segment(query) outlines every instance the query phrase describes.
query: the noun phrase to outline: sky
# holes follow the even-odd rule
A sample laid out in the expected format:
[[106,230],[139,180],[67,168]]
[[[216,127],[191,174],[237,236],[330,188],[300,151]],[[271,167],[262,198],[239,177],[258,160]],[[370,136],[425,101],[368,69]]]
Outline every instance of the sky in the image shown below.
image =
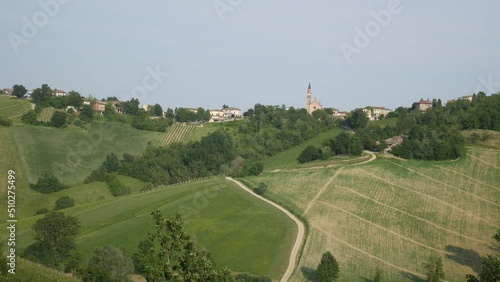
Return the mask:
[[421,98],[440,98],[444,101],[481,90],[491,94],[500,91],[500,34],[498,16],[500,0],[473,1],[369,0],[348,1],[316,0],[216,0],[194,1],[153,0],[139,1],[120,0],[100,1],[57,0],[19,1],[0,0],[0,56],[2,64],[0,71],[0,89],[20,83],[30,90],[46,83],[52,88],[77,91],[86,96],[102,97],[115,96],[124,101],[136,96],[142,104],[159,103],[163,108],[188,107],[220,108],[224,104],[245,110],[257,104],[304,107],[308,84],[311,80],[313,94],[324,106],[345,110],[368,106],[383,106],[393,109],[399,106],[409,106]]

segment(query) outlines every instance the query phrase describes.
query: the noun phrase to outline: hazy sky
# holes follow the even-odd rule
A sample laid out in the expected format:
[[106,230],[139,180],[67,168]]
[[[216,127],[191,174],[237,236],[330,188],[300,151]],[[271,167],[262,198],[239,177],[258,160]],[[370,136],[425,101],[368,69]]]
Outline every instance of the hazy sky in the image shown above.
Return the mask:
[[[478,89],[500,91],[500,0],[472,1],[424,1],[420,0],[382,1],[283,0],[127,1],[63,0],[19,1],[2,0],[0,15],[0,50],[2,65],[0,72],[0,89],[19,83],[30,89],[46,83],[53,88],[78,91],[84,96],[130,98],[133,91],[143,103],[159,103],[164,107],[192,107],[219,108],[224,104],[247,109],[256,103],[304,107],[307,85],[311,79],[313,93],[325,106],[348,110],[369,105],[394,108],[400,105],[410,106],[417,99],[438,97],[444,100],[469,94]],[[152,75],[158,67],[160,74]],[[49,3],[48,8],[39,3]]]

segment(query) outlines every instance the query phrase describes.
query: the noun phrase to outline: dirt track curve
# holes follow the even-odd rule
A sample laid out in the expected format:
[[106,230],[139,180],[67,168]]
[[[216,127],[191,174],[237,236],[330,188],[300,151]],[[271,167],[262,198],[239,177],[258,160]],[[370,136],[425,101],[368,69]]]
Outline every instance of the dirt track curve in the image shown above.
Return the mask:
[[241,188],[247,192],[263,201],[264,201],[280,210],[284,213],[295,222],[298,228],[297,236],[290,255],[287,269],[280,281],[285,282],[289,280],[295,269],[297,262],[297,257],[305,235],[305,228],[303,223],[294,215],[284,208],[277,204],[261,196],[256,194],[250,189],[246,186],[240,182],[230,177],[226,177],[226,179],[235,183]]

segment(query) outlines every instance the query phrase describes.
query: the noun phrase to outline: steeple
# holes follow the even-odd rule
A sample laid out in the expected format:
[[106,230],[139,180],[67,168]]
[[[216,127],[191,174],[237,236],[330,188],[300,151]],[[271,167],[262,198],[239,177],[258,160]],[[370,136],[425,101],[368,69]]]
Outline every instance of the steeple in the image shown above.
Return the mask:
[[309,80],[309,84],[308,89],[311,89],[311,84]]
[[307,95],[309,98],[312,94],[311,84],[309,80],[309,83],[307,91]]

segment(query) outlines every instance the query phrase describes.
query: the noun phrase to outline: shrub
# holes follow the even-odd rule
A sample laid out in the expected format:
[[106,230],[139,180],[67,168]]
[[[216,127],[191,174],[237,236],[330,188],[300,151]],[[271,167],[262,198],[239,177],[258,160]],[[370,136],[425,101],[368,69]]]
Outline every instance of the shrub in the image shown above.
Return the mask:
[[0,117],[0,126],[11,126],[12,124],[12,120],[2,117]]
[[80,120],[78,119],[76,120],[72,123],[76,126],[82,126],[83,124],[84,123]]
[[117,197],[131,194],[131,188],[122,184],[116,177],[112,177],[107,183],[111,193],[113,196]]
[[322,149],[316,146],[310,145],[303,150],[297,159],[299,163],[304,163],[323,158],[323,154]]
[[57,127],[61,127],[65,125],[66,124],[67,114],[63,112],[57,111],[56,110],[52,116],[50,123],[52,126]]
[[268,185],[263,182],[260,182],[258,186],[253,189],[254,192],[259,195],[263,195],[267,190]]
[[40,209],[36,211],[35,210],[35,214],[33,215],[37,215],[44,214],[50,211],[48,208],[45,207]]
[[41,176],[36,184],[30,184],[31,188],[38,192],[43,193],[50,193],[59,191],[63,189],[64,189],[64,187],[58,179],[53,174],[45,172]]
[[63,196],[56,201],[55,206],[55,210],[59,210],[71,207],[75,206],[74,201],[71,197],[67,196]]

